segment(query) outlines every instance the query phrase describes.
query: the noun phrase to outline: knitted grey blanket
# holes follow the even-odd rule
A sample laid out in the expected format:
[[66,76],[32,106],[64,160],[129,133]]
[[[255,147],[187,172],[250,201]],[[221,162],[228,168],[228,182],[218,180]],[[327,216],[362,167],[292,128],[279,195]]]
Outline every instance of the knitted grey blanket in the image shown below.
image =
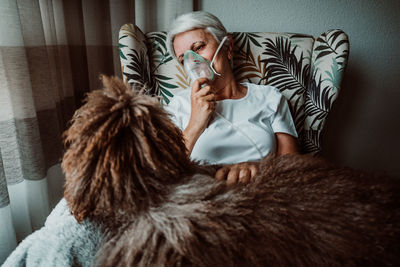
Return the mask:
[[4,267],[29,266],[90,266],[99,247],[101,240],[100,230],[92,224],[85,222],[78,224],[74,217],[70,213],[65,199],[62,199],[51,213],[46,220],[44,227],[36,231],[24,239],[6,260],[2,266]]

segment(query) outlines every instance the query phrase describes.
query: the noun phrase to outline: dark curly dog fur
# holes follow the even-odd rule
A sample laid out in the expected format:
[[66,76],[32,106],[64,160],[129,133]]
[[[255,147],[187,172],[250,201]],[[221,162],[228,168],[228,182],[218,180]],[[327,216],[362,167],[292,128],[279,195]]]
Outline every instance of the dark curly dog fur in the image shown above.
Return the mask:
[[157,265],[174,266],[340,266],[399,266],[399,183],[395,180],[335,166],[312,156],[297,156],[269,157],[263,160],[259,174],[253,183],[228,187],[224,183],[211,178],[216,170],[199,166],[187,157],[181,133],[168,118],[168,114],[151,98],[134,92],[119,79],[103,77],[104,89],[88,93],[87,102],[75,114],[70,127],[65,133],[66,151],[62,165],[67,179],[65,197],[72,212],[78,221],[89,220],[102,224],[105,240],[96,257],[96,265],[113,266],[153,266]]

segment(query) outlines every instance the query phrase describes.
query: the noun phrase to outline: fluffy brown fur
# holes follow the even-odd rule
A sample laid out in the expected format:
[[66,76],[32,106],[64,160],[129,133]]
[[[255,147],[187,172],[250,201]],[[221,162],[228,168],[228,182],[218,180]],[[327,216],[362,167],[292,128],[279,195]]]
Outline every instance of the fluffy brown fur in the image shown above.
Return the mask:
[[228,187],[223,183],[212,178],[213,168],[206,169],[190,161],[187,156],[181,133],[172,123],[159,105],[150,98],[133,92],[118,79],[103,77],[104,88],[89,94],[85,105],[76,112],[71,126],[65,134],[67,149],[63,161],[63,168],[67,179],[65,196],[72,212],[78,221],[86,219],[103,224],[105,241],[96,258],[96,264],[106,266],[152,266],[156,265],[235,266],[387,266],[400,264],[399,239],[400,235],[399,182],[388,177],[376,176],[345,168],[339,168],[315,157],[297,156],[269,157],[263,160],[259,174],[253,183]]

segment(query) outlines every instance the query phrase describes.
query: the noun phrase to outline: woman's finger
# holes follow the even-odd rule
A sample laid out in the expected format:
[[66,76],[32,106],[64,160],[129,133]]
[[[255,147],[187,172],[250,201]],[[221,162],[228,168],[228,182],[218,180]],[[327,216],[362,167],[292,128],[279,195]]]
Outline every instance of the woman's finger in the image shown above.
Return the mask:
[[204,99],[205,100],[209,102],[213,102],[216,101],[216,98],[214,94],[211,94],[207,95],[203,97]]
[[228,186],[231,185],[236,184],[239,178],[239,170],[236,168],[230,168],[229,172],[227,176],[226,182]]
[[199,90],[196,94],[200,96],[206,96],[204,95],[214,94],[214,93],[211,86],[207,85],[208,86],[205,86]]
[[217,171],[215,175],[215,179],[220,180],[226,180],[228,172],[229,172],[229,167],[225,166],[226,167],[223,167],[217,170]]
[[199,78],[195,80],[192,86],[192,93],[195,93],[202,89],[202,87],[201,86],[206,83],[210,81],[206,78]]
[[251,172],[249,168],[244,168],[240,170],[239,175],[239,183],[248,183],[250,180],[251,176]]
[[250,178],[251,181],[254,181],[254,179],[258,172],[258,165],[251,164],[249,167],[250,173],[251,173]]

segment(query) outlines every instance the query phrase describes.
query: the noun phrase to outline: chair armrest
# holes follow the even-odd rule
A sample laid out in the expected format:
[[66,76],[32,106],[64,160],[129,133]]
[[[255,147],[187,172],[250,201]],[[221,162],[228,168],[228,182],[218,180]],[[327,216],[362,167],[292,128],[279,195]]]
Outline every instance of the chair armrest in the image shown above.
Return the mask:
[[347,64],[349,52],[349,40],[347,34],[340,30],[330,30],[317,37],[314,43],[312,54],[310,77],[305,96],[305,120],[303,138],[307,142],[303,142],[303,150],[315,153],[320,151],[321,144],[320,134],[324,126],[325,120],[334,103],[338,96],[343,75],[345,69]]

